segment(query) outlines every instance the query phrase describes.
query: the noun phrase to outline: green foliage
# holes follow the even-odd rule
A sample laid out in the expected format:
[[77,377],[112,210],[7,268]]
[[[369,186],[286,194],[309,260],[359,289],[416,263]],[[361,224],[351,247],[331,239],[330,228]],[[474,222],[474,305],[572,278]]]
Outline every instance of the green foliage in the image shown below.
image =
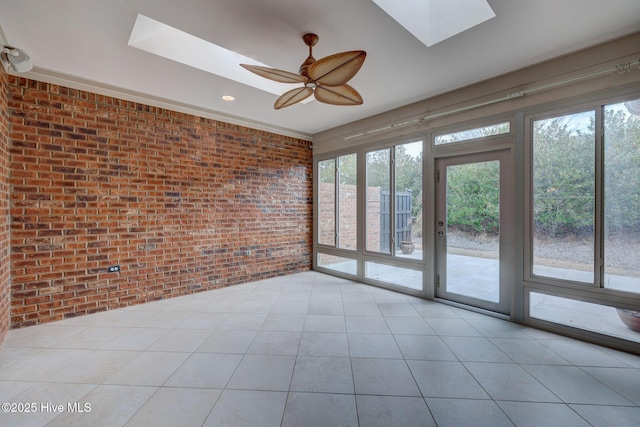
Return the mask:
[[498,232],[499,228],[499,165],[497,161],[450,166],[447,170],[447,217],[448,225],[459,229],[463,231],[481,233],[494,234]]
[[322,161],[318,163],[320,182],[325,183],[335,183],[336,163],[334,159],[330,159]]
[[[593,234],[595,215],[595,172],[596,160],[595,115],[593,111],[536,121],[533,127],[533,178],[534,226],[536,230],[551,236],[578,235],[584,233]],[[604,186],[605,226],[608,233],[640,232],[640,117],[630,114],[622,103],[605,107],[604,122]],[[448,224],[463,230],[490,233],[498,228],[499,214],[497,187],[498,171],[487,164],[450,166],[447,177],[448,193]]]
[[[592,112],[535,122],[534,128],[534,225],[536,229],[552,236],[587,233],[593,234],[595,215],[595,160],[596,144],[594,128],[595,117]],[[606,107],[604,118],[604,190],[605,224],[608,232],[640,231],[640,117],[629,114],[622,103]],[[576,125],[575,120],[584,122],[588,113],[589,124]]]
[[[592,111],[533,122],[533,178],[534,228],[551,236],[586,233],[593,233],[595,217],[595,115]],[[604,189],[605,223],[607,232],[640,232],[640,117],[630,114],[622,103],[605,107],[604,122]],[[448,200],[448,224],[466,231],[496,233],[499,226],[499,173],[497,161],[449,167],[447,172]],[[412,206],[413,233],[419,235],[422,229],[422,152],[417,157],[409,154],[403,144],[395,147],[395,183],[397,192],[412,191]],[[366,154],[367,186],[390,191],[391,149],[383,149]],[[335,183],[336,166],[339,166],[340,184],[356,185],[357,159],[355,154],[338,157],[338,164],[333,158],[319,163],[321,182]]]
[[357,181],[357,153],[346,155],[338,157],[339,171],[339,183],[343,185],[356,185]]
[[389,191],[390,187],[390,161],[391,163],[390,149],[377,150],[379,151],[368,152],[366,156],[367,176],[367,187],[379,187],[383,190]]
[[536,229],[552,236],[570,234],[578,234],[584,231],[592,233],[594,222],[595,170],[595,139],[594,126],[595,116],[592,112],[538,121],[534,123],[533,137],[534,203],[534,220]]
[[[394,155],[395,187],[397,193],[409,191],[412,193],[412,206],[411,210],[412,232],[414,236],[421,236],[422,230],[422,175],[423,155],[421,150],[418,155],[413,155],[407,151],[406,145],[421,144],[421,142],[396,146]],[[367,174],[367,187],[379,187],[384,191],[389,191],[390,187],[391,159],[391,149],[384,149],[366,153]]]
[[607,108],[605,112],[605,222],[608,232],[640,232],[640,117],[626,114],[624,109]]
[[417,156],[413,156],[407,152],[404,146],[401,145],[396,147],[395,160],[395,168],[396,174],[395,178],[397,191],[406,191],[411,190],[415,195],[422,191],[422,167],[423,157],[422,152]]

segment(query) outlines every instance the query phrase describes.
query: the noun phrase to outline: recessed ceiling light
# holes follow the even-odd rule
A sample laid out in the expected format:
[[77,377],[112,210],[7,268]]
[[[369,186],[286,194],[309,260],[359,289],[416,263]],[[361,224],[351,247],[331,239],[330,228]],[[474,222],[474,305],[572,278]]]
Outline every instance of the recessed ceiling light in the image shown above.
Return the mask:
[[429,47],[465,31],[496,16],[486,0],[373,0],[378,6],[424,44]]
[[[261,66],[269,66],[264,64],[160,22],[143,15],[138,14],[129,39],[128,45],[159,56],[214,74],[279,96],[283,93],[291,89],[291,85],[268,80],[258,76],[240,67],[240,63]],[[303,102],[312,101],[311,97]]]
[[233,96],[229,95],[226,95],[222,96],[222,98],[224,101],[233,101],[236,99]]

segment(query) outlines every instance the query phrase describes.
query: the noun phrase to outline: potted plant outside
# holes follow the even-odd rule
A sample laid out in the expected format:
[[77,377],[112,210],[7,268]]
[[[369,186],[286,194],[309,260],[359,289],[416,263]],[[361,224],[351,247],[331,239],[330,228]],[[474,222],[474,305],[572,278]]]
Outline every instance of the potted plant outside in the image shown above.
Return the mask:
[[400,243],[400,249],[403,254],[409,255],[413,253],[415,249],[415,245],[412,239],[412,218],[409,218],[408,224],[403,236],[403,240]]

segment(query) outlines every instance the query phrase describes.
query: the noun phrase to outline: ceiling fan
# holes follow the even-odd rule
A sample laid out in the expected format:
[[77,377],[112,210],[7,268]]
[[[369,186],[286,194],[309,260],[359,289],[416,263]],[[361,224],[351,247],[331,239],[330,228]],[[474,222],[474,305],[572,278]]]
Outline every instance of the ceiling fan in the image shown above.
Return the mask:
[[363,103],[361,95],[352,87],[346,84],[360,69],[366,57],[366,51],[353,51],[343,52],[328,56],[316,61],[312,54],[312,47],[317,44],[319,37],[315,34],[306,34],[302,37],[304,42],[309,48],[309,55],[305,62],[301,65],[298,74],[278,69],[253,65],[239,64],[244,68],[262,77],[282,83],[303,83],[303,86],[286,92],[277,99],[274,105],[274,109],[280,109],[297,103],[307,98],[313,94],[318,101],[334,105],[359,105]]

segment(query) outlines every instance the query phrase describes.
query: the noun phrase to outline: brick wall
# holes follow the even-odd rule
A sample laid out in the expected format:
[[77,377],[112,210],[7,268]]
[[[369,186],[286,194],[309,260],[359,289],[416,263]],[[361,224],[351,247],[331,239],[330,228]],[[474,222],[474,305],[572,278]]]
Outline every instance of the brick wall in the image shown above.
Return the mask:
[[318,209],[318,243],[325,244],[331,246],[335,246],[336,242],[335,238],[336,228],[335,214],[336,208],[335,198],[336,198],[335,183],[319,182]]
[[367,187],[366,206],[367,214],[366,218],[367,222],[366,227],[366,249],[374,251],[380,251],[381,235],[380,231],[382,226],[381,219],[381,215],[382,187]]
[[9,217],[9,138],[8,123],[9,123],[7,102],[8,94],[8,76],[3,67],[0,65],[0,344],[4,340],[10,325],[10,258]]
[[[9,94],[11,173],[11,227],[12,327],[18,327],[280,275],[307,270],[311,268],[312,218],[311,154],[309,142],[90,93],[9,76]],[[107,266],[120,265],[121,273],[107,273]]]
[[[340,237],[339,242],[342,249],[357,250],[357,186],[341,184],[339,194],[339,213]],[[319,230],[320,242],[332,246],[336,246],[335,236],[336,230],[335,211],[336,207],[335,202],[336,192],[334,183],[319,182]]]
[[339,238],[340,246],[342,249],[357,250],[357,227],[358,221],[357,212],[357,185],[340,184],[339,199],[339,210],[340,240]]

